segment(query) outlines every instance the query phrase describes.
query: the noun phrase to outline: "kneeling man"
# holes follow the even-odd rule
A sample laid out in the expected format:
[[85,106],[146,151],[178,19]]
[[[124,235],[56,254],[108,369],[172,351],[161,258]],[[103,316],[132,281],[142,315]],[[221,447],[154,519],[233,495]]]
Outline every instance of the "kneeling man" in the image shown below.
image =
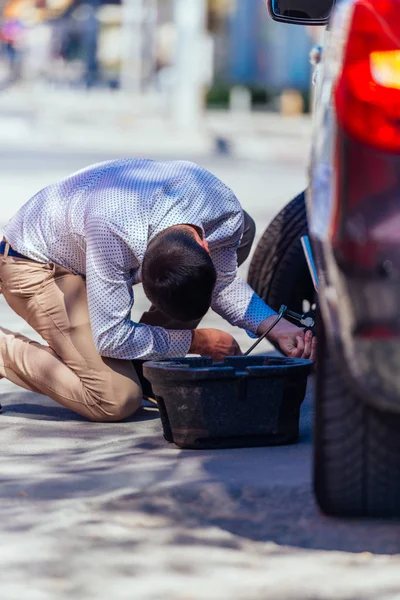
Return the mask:
[[[188,353],[210,356],[215,360],[242,353],[233,336],[220,330],[196,328],[210,306],[231,324],[261,335],[275,317],[275,312],[265,304],[237,274],[237,268],[248,256],[254,235],[254,222],[243,211],[234,193],[212,174],[192,163],[125,159],[90,166],[41,191],[25,204],[5,227],[3,241],[0,245],[0,278],[3,295],[10,307],[38,332],[48,345],[39,344],[19,334],[0,328],[0,375],[29,390],[44,394],[93,421],[116,421],[132,415],[142,403],[142,392],[134,361],[184,356]],[[315,344],[312,335],[283,320],[269,335],[288,356],[314,358]],[[131,320],[135,285],[141,282],[152,306],[138,323]]]

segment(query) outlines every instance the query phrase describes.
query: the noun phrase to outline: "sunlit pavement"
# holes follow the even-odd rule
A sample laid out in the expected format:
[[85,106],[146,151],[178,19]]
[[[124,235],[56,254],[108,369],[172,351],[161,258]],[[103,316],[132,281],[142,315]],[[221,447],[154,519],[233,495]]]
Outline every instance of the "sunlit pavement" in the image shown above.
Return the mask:
[[[146,405],[131,422],[110,425],[88,423],[45,398],[19,389],[2,380],[0,390],[3,414],[0,418],[0,595],[3,600],[114,599],[216,599],[264,600],[347,599],[386,600],[400,598],[400,526],[394,523],[373,523],[327,519],[319,514],[313,499],[311,477],[312,381],[302,414],[300,444],[291,447],[221,451],[180,451],[164,442],[156,409]],[[124,146],[109,137],[90,141],[89,127],[81,125],[87,138],[84,145],[65,141],[43,143],[47,131],[30,131],[24,116],[10,122],[7,135],[0,133],[1,219],[2,224],[37,190],[60,177],[93,162],[128,154],[162,158],[195,159],[228,183],[257,222],[259,236],[272,216],[305,185],[306,141],[301,130],[279,133],[279,121],[274,120],[274,133],[248,136],[239,124],[225,123],[225,134],[234,133],[236,144],[264,145],[262,154],[222,156],[214,153],[214,145],[189,152],[191,146],[181,141],[175,155],[155,134],[138,135],[134,145]],[[29,335],[29,329],[0,301],[1,324]],[[148,306],[144,297],[138,292],[134,316]],[[252,343],[244,333],[234,330],[244,350]],[[219,317],[210,314],[204,324],[223,327]],[[140,151],[139,141],[146,139],[146,151]],[[33,135],[25,144],[26,131]]]

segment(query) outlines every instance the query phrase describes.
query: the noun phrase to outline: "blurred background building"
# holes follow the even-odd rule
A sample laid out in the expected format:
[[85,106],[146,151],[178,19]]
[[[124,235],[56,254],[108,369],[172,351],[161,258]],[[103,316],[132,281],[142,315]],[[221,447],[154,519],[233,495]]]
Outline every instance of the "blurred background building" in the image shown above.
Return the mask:
[[297,92],[297,110],[308,109],[309,73],[308,55],[312,42],[310,31],[303,27],[285,26],[274,23],[268,16],[263,0],[0,0],[1,22],[0,91],[17,86],[54,89],[109,89],[142,96],[153,95],[182,123],[194,122],[205,105],[224,108],[230,105],[274,110],[281,106],[279,100],[289,89]]

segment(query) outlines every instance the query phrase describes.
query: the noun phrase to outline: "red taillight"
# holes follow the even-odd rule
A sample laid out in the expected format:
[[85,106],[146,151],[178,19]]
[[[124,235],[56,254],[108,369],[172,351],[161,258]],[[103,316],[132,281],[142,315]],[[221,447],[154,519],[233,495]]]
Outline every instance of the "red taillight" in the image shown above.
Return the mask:
[[389,279],[400,271],[400,153],[384,152],[370,144],[360,141],[338,126],[336,134],[335,202],[332,207],[332,218],[330,224],[330,239],[338,261],[342,261],[349,266],[359,267],[361,272]]
[[385,151],[400,153],[400,54],[400,0],[360,0],[355,4],[347,43],[343,58],[343,65],[335,87],[335,101],[338,123],[346,133],[357,140]]

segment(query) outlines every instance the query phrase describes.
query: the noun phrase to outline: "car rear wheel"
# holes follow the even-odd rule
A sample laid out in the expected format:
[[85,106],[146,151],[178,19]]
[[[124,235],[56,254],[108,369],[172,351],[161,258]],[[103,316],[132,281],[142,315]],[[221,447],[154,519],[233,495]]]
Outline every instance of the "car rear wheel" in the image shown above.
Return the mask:
[[[325,338],[322,322],[318,326],[318,345],[314,459],[314,485],[318,503],[324,512],[331,515],[345,516],[400,517],[400,415],[380,411],[370,406],[354,391],[334,349]],[[299,313],[314,301],[314,290],[300,243],[301,236],[308,234],[308,229],[304,194],[301,194],[286,206],[271,223],[263,235],[256,250],[250,267],[248,280],[250,285],[275,311],[283,304]]]
[[301,244],[301,237],[308,234],[307,217],[304,192],[294,199],[278,214],[265,231],[255,251],[249,268],[248,281],[252,288],[270,306],[277,312],[283,303],[287,305],[290,310],[300,312],[309,310],[314,301],[314,292],[313,285]]
[[322,510],[329,515],[377,517],[400,517],[400,415],[380,411],[368,405],[351,387],[349,378],[340,366],[339,357],[325,338],[323,325],[319,324],[318,332],[317,385],[316,393],[314,483],[317,500]]

